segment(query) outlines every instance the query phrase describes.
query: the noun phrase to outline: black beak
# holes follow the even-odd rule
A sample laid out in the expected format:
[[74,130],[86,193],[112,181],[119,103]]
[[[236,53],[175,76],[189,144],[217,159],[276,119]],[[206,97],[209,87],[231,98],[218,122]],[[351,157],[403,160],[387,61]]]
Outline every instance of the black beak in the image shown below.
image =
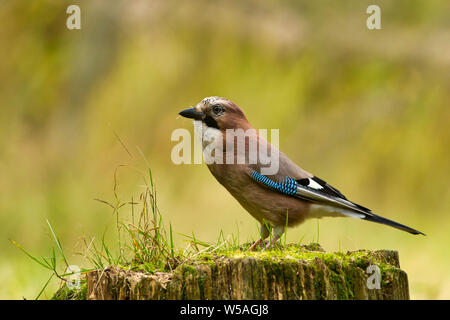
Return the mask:
[[203,120],[203,119],[205,116],[205,114],[201,112],[197,112],[194,108],[189,108],[191,109],[186,109],[178,113],[180,115],[187,118],[191,118],[197,120]]

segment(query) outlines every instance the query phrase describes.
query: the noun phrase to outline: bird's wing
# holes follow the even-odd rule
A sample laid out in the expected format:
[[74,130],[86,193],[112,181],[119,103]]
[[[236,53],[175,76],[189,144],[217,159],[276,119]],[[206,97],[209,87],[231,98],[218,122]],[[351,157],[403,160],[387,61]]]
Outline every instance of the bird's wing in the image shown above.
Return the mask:
[[311,202],[330,205],[343,208],[354,210],[357,212],[362,211],[363,213],[370,212],[370,210],[361,206],[357,205],[350,201],[340,192],[326,183],[326,182],[316,177],[304,178],[296,180],[290,177],[286,177],[278,181],[261,174],[254,170],[251,174],[252,178],[261,184],[274,190],[287,195],[297,197]]
[[314,176],[307,178],[296,179],[289,177],[276,181],[256,171],[251,171],[250,176],[257,182],[277,192],[321,205],[325,205],[335,207],[351,213],[350,216],[388,225],[415,234],[423,234],[423,233],[398,223],[374,214],[371,210],[353,202],[347,199],[341,192],[324,181]]

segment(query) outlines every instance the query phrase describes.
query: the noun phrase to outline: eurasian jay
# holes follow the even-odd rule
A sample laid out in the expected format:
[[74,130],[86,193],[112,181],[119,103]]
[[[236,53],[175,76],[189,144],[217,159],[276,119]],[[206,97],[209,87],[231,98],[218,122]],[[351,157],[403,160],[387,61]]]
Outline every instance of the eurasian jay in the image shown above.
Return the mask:
[[[273,227],[273,240],[268,243],[268,247],[275,243],[285,231],[286,226],[295,226],[311,218],[334,217],[349,217],[361,219],[383,224],[414,234],[424,234],[419,231],[375,214],[371,210],[349,200],[339,191],[323,180],[302,169],[281,152],[253,128],[246,118],[242,110],[234,103],[227,99],[219,97],[209,97],[204,99],[193,108],[183,110],[179,114],[184,117],[193,119],[202,126],[199,131],[206,163],[211,173],[231,194],[260,224],[261,239],[254,243],[250,249],[254,249],[269,236]],[[238,135],[231,136],[230,132],[244,132],[245,144],[235,143],[239,139]],[[269,161],[260,159],[261,150],[266,150],[270,157]],[[256,145],[258,150],[256,158],[251,155],[251,147]],[[208,148],[210,161],[206,161],[206,152]],[[210,147],[214,146],[213,152]]]

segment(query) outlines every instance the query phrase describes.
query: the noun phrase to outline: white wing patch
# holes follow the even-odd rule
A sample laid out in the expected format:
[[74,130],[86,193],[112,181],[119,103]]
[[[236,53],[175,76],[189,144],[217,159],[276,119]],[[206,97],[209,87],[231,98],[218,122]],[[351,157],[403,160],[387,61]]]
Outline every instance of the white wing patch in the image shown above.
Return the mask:
[[310,208],[310,216],[313,217],[317,218],[328,217],[340,217],[345,216],[358,219],[361,219],[365,217],[365,215],[349,210],[347,210],[343,208],[338,208],[333,206],[317,204],[312,204]]
[[323,187],[312,179],[310,178],[308,178],[309,183],[308,186],[310,188],[318,190],[323,189]]

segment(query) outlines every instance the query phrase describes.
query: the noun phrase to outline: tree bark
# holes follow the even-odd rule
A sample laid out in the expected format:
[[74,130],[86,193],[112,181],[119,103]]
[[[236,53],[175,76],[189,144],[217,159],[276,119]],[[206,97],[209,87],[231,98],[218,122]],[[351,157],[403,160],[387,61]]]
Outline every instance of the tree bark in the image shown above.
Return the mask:
[[[326,253],[316,246],[312,251],[310,247],[292,246],[287,251],[275,254],[270,251],[257,253],[237,252],[224,255],[204,255],[192,261],[179,265],[173,272],[150,274],[113,267],[87,273],[87,299],[248,299],[367,299],[381,300],[386,299],[409,299],[409,292],[407,274],[400,269],[398,252],[386,250],[374,251],[359,251],[343,253]],[[367,271],[370,265],[376,265],[380,273],[380,289],[369,289],[368,278],[372,276]]]

